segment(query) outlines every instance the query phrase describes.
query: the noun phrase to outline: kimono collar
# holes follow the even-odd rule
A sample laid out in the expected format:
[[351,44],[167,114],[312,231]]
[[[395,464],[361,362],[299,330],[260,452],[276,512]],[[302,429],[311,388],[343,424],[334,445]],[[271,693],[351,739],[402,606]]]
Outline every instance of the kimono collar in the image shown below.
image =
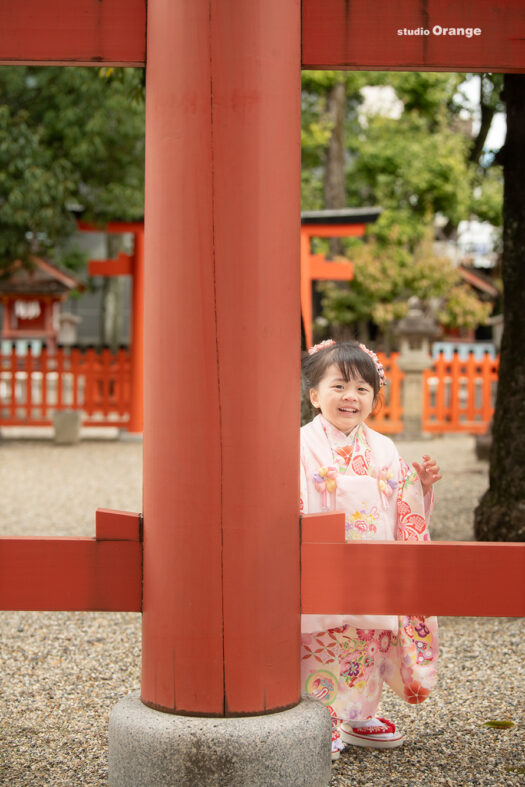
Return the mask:
[[356,440],[367,443],[363,427],[363,423],[359,424],[347,435],[338,429],[320,414],[318,417],[325,433],[331,446],[335,448],[343,446],[351,446],[353,447]]
[[369,475],[376,477],[377,473],[372,461],[372,453],[367,436],[365,425],[361,422],[347,435],[336,428],[321,415],[317,417],[330,447],[334,463],[338,466],[340,472],[351,473],[362,476]]

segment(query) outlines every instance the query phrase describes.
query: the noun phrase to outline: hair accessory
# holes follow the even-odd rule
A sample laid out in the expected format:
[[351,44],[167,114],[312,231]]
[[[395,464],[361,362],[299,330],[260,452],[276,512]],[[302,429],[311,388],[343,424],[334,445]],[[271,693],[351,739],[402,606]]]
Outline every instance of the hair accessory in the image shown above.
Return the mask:
[[381,388],[385,383],[385,374],[383,365],[380,362],[376,354],[365,346],[364,344],[359,344],[360,349],[371,357],[376,367],[379,378],[379,387]]
[[315,345],[308,349],[308,355],[312,355],[323,349],[324,349],[335,344],[335,341],[332,339],[327,339],[320,343]]

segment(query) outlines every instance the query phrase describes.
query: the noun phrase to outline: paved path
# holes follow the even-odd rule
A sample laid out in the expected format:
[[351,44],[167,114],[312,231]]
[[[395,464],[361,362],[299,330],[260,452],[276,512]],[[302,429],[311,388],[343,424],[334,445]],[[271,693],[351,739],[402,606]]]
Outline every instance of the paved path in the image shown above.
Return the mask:
[[[107,778],[107,723],[110,710],[120,698],[140,685],[140,615],[135,613],[57,613],[1,612],[0,662],[3,666],[0,687],[0,784],[9,787],[67,787],[105,785]],[[411,787],[415,785],[435,785],[516,787],[525,783],[521,728],[499,731],[482,727],[485,720],[509,718],[519,723],[521,684],[523,620],[509,619],[442,618],[441,623],[442,656],[440,684],[431,699],[418,708],[407,706],[390,693],[385,695],[382,712],[396,721],[406,733],[406,745],[392,752],[371,752],[348,748],[333,769],[332,787]],[[0,488],[2,492],[2,535],[94,535],[94,509],[104,507],[136,511],[141,509],[141,444],[86,441],[76,447],[57,447],[49,442],[0,442]],[[422,443],[399,443],[400,452],[410,461],[427,452],[438,458],[446,478],[440,482],[433,523],[433,538],[471,540],[472,509],[486,485],[486,465],[476,461],[471,438],[453,436]]]

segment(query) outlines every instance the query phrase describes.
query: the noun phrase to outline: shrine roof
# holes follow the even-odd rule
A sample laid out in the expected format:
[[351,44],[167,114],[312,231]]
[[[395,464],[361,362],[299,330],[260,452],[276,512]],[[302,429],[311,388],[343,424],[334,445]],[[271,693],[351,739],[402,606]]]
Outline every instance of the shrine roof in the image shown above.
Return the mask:
[[463,265],[459,265],[457,269],[460,275],[463,279],[465,281],[476,289],[489,296],[492,298],[498,297],[499,291],[492,280],[478,271]]
[[20,260],[16,260],[11,267],[11,273],[7,272],[0,279],[0,294],[29,295],[40,295],[52,294],[61,295],[73,289],[84,289],[84,285],[69,272],[39,257],[32,257],[28,265],[24,265]]
[[317,224],[330,225],[345,225],[369,223],[375,222],[378,218],[382,211],[382,207],[364,207],[360,208],[348,208],[327,210],[307,211],[301,212],[301,224],[306,225],[313,225]]

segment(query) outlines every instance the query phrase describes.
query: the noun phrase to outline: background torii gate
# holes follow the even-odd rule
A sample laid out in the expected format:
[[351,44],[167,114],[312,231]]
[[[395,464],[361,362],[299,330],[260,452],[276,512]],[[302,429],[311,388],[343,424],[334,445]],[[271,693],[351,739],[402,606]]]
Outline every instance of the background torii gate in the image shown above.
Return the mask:
[[[27,0],[17,3],[0,0],[0,64],[147,65],[146,131],[145,358],[143,597],[140,606],[140,531],[137,517],[132,517],[132,536],[119,514],[100,513],[100,540],[8,540],[2,546],[2,596],[5,608],[41,608],[47,601],[37,580],[61,560],[69,575],[55,580],[46,608],[82,608],[143,609],[143,702],[153,708],[198,716],[262,714],[296,706],[299,700],[299,541],[297,532],[299,392],[300,67],[525,72],[522,0],[474,0],[458,5],[450,0],[379,1],[372,16],[367,0],[291,0],[147,0],[131,0]],[[441,590],[468,564],[478,597],[450,607],[446,591],[431,611],[480,615],[479,598],[485,588],[472,561],[480,552],[502,574],[514,559],[509,575],[519,596],[519,546],[473,545],[447,547],[463,553],[446,561],[435,556],[448,545],[336,545],[341,568],[357,549],[392,570],[412,555],[430,562],[436,575],[448,566]],[[227,784],[293,784],[298,750],[311,784],[321,784],[329,773],[328,724],[310,704],[311,738],[289,726],[282,760],[263,746],[256,747],[249,766],[260,764],[262,775],[225,777]],[[113,745],[131,761],[113,760],[112,783],[155,784],[160,763],[138,734]],[[473,38],[401,37],[396,30],[437,25],[481,28],[483,35]],[[410,586],[396,596],[371,598],[369,612],[421,611],[400,606],[413,597]],[[354,587],[341,570],[338,611],[343,611]],[[418,605],[436,604],[436,585],[427,596],[418,588]],[[27,584],[23,572],[36,562],[40,574]],[[246,738],[237,737],[238,751],[246,754]],[[116,597],[131,586],[134,600]],[[515,614],[503,599],[499,614]],[[117,571],[128,573],[125,587],[118,582]],[[34,560],[39,549],[48,553],[44,561]],[[304,566],[303,585],[314,579]],[[324,733],[323,749],[312,745]],[[24,584],[34,586],[22,598]],[[164,363],[167,349],[174,363]]]

